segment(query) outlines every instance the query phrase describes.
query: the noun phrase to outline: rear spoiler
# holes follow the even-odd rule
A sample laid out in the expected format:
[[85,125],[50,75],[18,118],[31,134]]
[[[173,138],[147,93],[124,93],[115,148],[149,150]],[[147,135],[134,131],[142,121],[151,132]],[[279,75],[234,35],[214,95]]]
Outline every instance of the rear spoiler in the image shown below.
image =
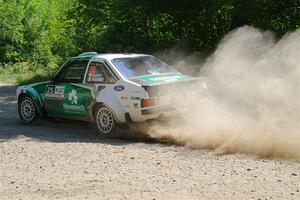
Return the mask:
[[141,86],[148,92],[149,96],[149,97],[153,97],[164,94],[163,95],[171,93],[189,90],[206,89],[205,77],[201,77],[197,78],[194,78],[186,80],[182,80],[171,82],[155,84],[142,84]]
[[140,83],[142,87],[158,86],[167,85],[171,85],[180,83],[191,82],[205,81],[206,78],[204,77],[199,77],[197,78],[193,77],[193,78],[185,80],[179,80],[171,82],[159,83],[150,84],[144,83]]

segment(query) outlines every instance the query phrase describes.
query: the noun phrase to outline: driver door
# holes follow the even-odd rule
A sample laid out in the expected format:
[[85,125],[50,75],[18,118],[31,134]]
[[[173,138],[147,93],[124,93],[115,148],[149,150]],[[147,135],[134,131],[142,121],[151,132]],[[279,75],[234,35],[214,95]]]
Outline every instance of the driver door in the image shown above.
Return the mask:
[[86,87],[82,84],[88,61],[72,61],[65,64],[57,75],[54,79],[54,81],[46,85],[45,94],[45,107],[50,115],[55,116],[67,118],[71,118],[80,119],[87,117],[90,105],[93,99],[92,90]]

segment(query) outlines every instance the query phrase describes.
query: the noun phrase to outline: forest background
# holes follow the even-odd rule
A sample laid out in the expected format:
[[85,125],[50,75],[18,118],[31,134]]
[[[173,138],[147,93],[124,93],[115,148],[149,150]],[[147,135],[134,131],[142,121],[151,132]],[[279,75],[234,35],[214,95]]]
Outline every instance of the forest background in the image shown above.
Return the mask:
[[271,31],[278,39],[288,32],[300,30],[300,0],[294,0],[167,0],[108,0],[104,1],[96,0],[0,0],[0,82],[20,84],[48,79],[68,57],[76,56],[82,52],[95,51],[103,53],[114,52],[140,52],[158,55],[161,59],[171,51],[177,51],[187,55],[198,55],[204,58],[208,56],[213,52],[224,35],[236,28],[246,25],[253,26],[264,31]]

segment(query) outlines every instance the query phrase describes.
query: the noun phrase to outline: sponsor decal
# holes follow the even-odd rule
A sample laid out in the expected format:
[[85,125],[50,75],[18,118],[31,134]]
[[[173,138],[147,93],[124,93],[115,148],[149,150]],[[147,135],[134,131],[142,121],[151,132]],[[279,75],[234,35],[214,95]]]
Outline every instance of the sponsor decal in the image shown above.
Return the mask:
[[126,88],[122,85],[118,85],[114,87],[114,90],[117,91],[122,91]]
[[155,82],[163,81],[166,82],[171,81],[180,80],[179,77],[153,77],[148,79],[150,80],[148,81]]
[[132,96],[131,95],[130,100],[140,100],[141,98],[136,96]]
[[66,112],[75,113],[82,113],[86,110],[85,109],[83,105],[70,105],[65,103],[64,102],[63,107]]
[[70,100],[70,104],[64,103],[63,102],[63,107],[65,111],[65,112],[72,113],[80,114],[85,112],[85,109],[83,105],[75,105],[78,103],[78,99],[77,92],[75,89],[72,89],[70,93],[69,91],[68,98],[69,102]]
[[133,105],[136,109],[138,107],[138,103],[134,103]]
[[94,82],[104,82],[104,78],[93,77],[92,80]]
[[73,104],[77,104],[77,99],[78,99],[76,90],[73,89],[69,94],[69,98],[68,98],[72,105]]
[[46,87],[46,92],[45,97],[49,99],[64,99],[64,94],[65,86],[60,86],[50,85]]
[[122,99],[120,100],[128,100],[128,97],[123,96],[119,97]]
[[104,79],[103,74],[96,73],[92,74],[91,72],[90,76],[90,80],[88,81],[99,82],[104,82]]

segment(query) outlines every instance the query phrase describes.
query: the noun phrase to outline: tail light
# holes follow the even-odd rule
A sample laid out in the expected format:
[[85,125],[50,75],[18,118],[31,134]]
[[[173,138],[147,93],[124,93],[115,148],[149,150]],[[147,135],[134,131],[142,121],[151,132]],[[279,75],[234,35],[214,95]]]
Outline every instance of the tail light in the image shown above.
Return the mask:
[[155,106],[156,105],[158,104],[158,99],[157,98],[154,98],[150,99],[142,99],[141,102],[141,106],[142,108]]

